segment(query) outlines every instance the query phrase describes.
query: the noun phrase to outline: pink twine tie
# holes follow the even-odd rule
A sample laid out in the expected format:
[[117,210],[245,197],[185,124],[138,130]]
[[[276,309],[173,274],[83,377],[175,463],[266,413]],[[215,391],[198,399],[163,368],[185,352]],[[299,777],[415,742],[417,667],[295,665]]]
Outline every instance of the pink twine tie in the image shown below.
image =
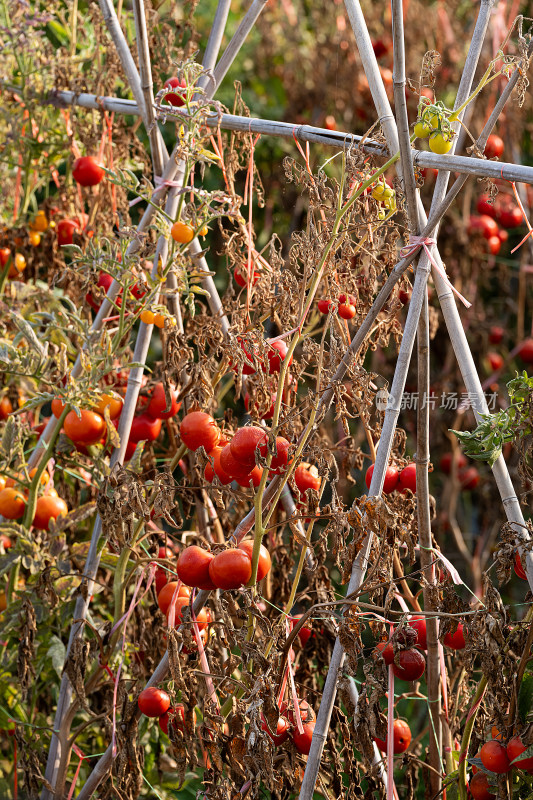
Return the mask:
[[402,258],[406,258],[414,253],[419,247],[423,247],[431,264],[443,279],[446,284],[468,309],[472,304],[455,288],[449,279],[443,267],[440,266],[433,257],[430,248],[437,243],[435,238],[410,235],[409,244],[401,249],[400,254]]
[[166,181],[163,177],[159,176],[154,176],[154,183],[158,186],[164,186],[176,188],[182,188],[182,181],[171,180],[167,179]]

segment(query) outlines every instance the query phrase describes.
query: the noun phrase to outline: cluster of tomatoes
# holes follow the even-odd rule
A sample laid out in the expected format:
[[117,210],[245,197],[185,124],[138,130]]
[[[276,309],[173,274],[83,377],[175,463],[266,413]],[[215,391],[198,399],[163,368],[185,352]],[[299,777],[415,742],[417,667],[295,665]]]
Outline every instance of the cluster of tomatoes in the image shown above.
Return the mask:
[[[106,409],[113,424],[118,428],[124,398],[117,392],[109,391],[101,394],[99,401],[91,407],[68,411],[63,423],[63,431],[81,452],[86,452],[86,447],[98,444],[105,445],[107,438],[107,429],[105,417]],[[170,404],[168,408],[163,382],[156,383],[149,393],[139,398],[138,407],[141,412],[133,418],[125,454],[126,461],[131,458],[138,443],[142,441],[155,441],[160,435],[163,421],[176,415],[181,405],[176,398],[178,393],[175,389],[170,389]],[[58,396],[52,402],[52,412],[57,419],[61,416],[66,406]]]
[[[237,547],[224,550],[215,555],[204,549],[195,545],[187,547],[181,552],[177,562],[177,573],[180,580],[187,586],[207,590],[219,589],[224,590],[233,590],[238,589],[249,583],[252,576],[253,539],[244,539]],[[259,555],[257,574],[257,581],[261,580],[269,573],[271,566],[271,558],[267,549],[261,544]]]
[[[240,486],[249,487],[251,481],[254,486],[258,485],[262,475],[262,468],[256,464],[256,452],[264,459],[268,454],[268,430],[258,426],[248,426],[238,429],[229,442],[223,435],[215,421],[209,414],[199,411],[188,412],[180,424],[180,435],[183,443],[191,452],[203,447],[208,455],[209,460],[204,473],[206,480],[212,482],[215,475],[224,486],[235,480]],[[290,443],[283,437],[277,435],[269,473],[275,475],[280,474],[288,464]]]
[[[29,486],[38,469],[34,468],[26,475],[21,473],[11,478],[0,476],[0,515],[9,520],[18,520],[23,517],[27,506],[29,490]],[[31,524],[34,528],[41,530],[48,530],[50,520],[55,520],[69,512],[66,502],[61,498],[53,487],[50,474],[45,469],[40,477],[40,488],[41,492],[37,498],[34,515]]]
[[[484,768],[495,775],[500,775],[508,773],[514,767],[525,771],[533,775],[533,757],[526,757],[513,764],[513,762],[528,750],[528,746],[524,744],[520,735],[515,735],[504,745],[499,734],[493,727],[496,737],[484,743],[476,757],[480,759]],[[497,785],[490,785],[487,773],[481,772],[473,762],[472,767],[473,775],[469,783],[469,790],[473,800],[491,800],[497,796]],[[495,788],[495,792],[491,792],[491,788]]]
[[523,221],[522,211],[508,196],[501,197],[491,204],[487,195],[483,195],[478,199],[476,207],[479,215],[472,215],[469,220],[468,229],[469,234],[480,235],[485,239],[490,253],[494,255],[498,254],[502,246],[509,238],[508,230],[519,227]]
[[468,466],[468,461],[464,454],[459,451],[454,459],[454,455],[450,452],[443,455],[439,464],[441,472],[446,475],[450,475],[452,471],[452,466],[454,466],[461,489],[466,491],[470,491],[474,489],[479,485],[480,477],[478,470],[472,465]]
[[[416,493],[416,463],[411,463],[400,470],[393,464],[386,469],[383,490],[384,494],[389,494],[397,489],[403,492],[409,490]],[[374,467],[372,464],[368,469],[365,476],[365,482],[368,488],[370,488]]]
[[447,118],[447,110],[441,102],[432,103],[428,98],[422,96],[419,105],[417,121],[414,126],[414,133],[416,137],[422,139],[429,138],[429,149],[436,154],[442,155],[447,153],[451,150],[454,133],[452,127]]
[[[340,294],[336,302],[338,315],[343,319],[348,320],[353,319],[356,313],[356,307],[357,301],[356,297],[350,294],[348,295],[344,294]],[[318,301],[317,306],[320,313],[325,314],[329,314],[330,310],[336,303],[332,300],[323,298]]]

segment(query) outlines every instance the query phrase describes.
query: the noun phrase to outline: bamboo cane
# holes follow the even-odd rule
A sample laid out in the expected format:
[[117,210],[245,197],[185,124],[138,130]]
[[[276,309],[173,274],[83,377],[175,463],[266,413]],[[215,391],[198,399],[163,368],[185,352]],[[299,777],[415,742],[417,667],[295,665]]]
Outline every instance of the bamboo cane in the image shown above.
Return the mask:
[[[365,152],[383,157],[387,156],[379,143],[355,134],[330,131],[316,127],[263,119],[251,118],[228,114],[207,116],[206,122],[208,126],[225,130],[257,133],[319,144],[341,149],[357,146],[364,138],[363,147]],[[412,157],[414,166],[481,177],[533,184],[533,168],[515,163],[496,161],[489,161],[478,158],[448,154],[440,155],[428,151],[412,149]],[[103,109],[123,114],[139,115],[139,107],[135,102],[119,98],[101,97],[95,95],[62,90],[52,90],[43,97],[41,102],[62,107],[74,105],[101,111]],[[6,88],[16,91],[17,87],[7,85]],[[182,115],[186,122],[186,114]]]
[[[427,292],[424,291],[423,300],[417,335],[418,385],[416,475],[416,492],[419,538],[422,569],[430,570],[431,556],[429,550],[432,544],[431,533],[428,467],[430,458],[429,439],[429,415],[430,353],[428,307]],[[394,96],[403,176],[411,232],[415,234],[419,232],[416,182],[414,175],[405,90],[406,81],[405,73],[404,20],[402,0],[392,0],[392,23],[394,56],[393,77]],[[427,691],[429,711],[432,720],[429,737],[429,761],[432,768],[429,778],[432,794],[439,795],[442,783],[440,776],[442,768],[442,743],[440,710],[440,667],[437,636],[437,619],[429,619],[427,623],[429,636],[427,643]],[[424,610],[434,611],[430,588],[424,580]],[[434,569],[431,574],[424,573],[427,581],[434,577]]]
[[161,176],[164,162],[168,159],[168,153],[157,125],[154,110],[152,73],[151,67],[147,26],[144,4],[143,0],[133,0],[133,6],[138,50],[140,85],[144,100],[145,112],[144,118],[149,138],[154,172],[154,176]]

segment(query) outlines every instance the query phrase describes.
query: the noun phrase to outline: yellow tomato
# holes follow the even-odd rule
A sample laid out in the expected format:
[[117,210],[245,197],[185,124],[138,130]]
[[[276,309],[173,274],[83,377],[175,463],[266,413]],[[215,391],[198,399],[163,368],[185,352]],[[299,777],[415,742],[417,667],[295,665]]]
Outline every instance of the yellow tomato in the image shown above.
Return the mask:
[[26,261],[23,255],[19,253],[16,253],[14,259],[14,263],[12,263],[9,269],[8,276],[10,278],[14,278],[24,271],[26,267]]
[[194,230],[191,225],[189,225],[180,221],[176,221],[173,225],[171,229],[171,235],[174,240],[178,243],[182,244],[191,242],[194,237]]
[[199,231],[199,235],[202,236],[206,236],[209,230],[207,225],[204,225]]
[[415,124],[414,129],[414,133],[417,138],[427,138],[430,133],[430,128],[422,119]]
[[140,315],[140,318],[143,323],[148,325],[150,324],[154,324],[155,318],[155,314],[151,311],[147,309],[143,309],[143,310]]
[[432,152],[438,154],[445,154],[449,152],[452,146],[452,140],[446,137],[442,134],[438,132],[431,134],[429,141],[429,146]]
[[39,232],[33,230],[29,232],[29,240],[31,245],[33,246],[37,246],[39,245],[41,240],[41,236]]
[[40,210],[37,213],[35,218],[31,225],[31,229],[36,232],[42,233],[47,230],[48,225],[48,221],[44,211]]

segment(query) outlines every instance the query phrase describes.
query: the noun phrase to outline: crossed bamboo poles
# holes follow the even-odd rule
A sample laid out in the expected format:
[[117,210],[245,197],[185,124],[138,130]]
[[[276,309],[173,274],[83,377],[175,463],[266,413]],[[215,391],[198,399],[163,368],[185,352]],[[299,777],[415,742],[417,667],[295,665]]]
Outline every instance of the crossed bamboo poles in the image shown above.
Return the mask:
[[[378,468],[380,467],[379,460],[379,454],[381,454],[384,452],[384,448],[380,448],[378,451],[378,461],[376,462],[376,466],[374,472],[374,480],[376,484],[376,486],[371,486],[370,493],[371,494],[377,494],[379,493],[379,489],[378,485],[379,481],[382,481],[383,475],[379,476],[380,469]],[[415,288],[413,292],[413,298],[411,302],[410,311],[411,314],[411,309],[413,309],[413,301],[415,297],[416,294],[417,298],[421,293],[420,288],[421,285],[423,290],[424,288],[425,290],[425,283],[427,279],[428,267],[427,269],[427,265],[425,268],[426,276],[425,275],[426,280],[420,280],[417,288],[417,282],[415,278]],[[350,2],[346,2],[346,4],[352,25],[353,27],[354,23],[353,21],[356,17],[357,12],[358,14],[358,8],[355,3]],[[516,513],[515,502],[516,498],[513,498],[511,494],[510,498],[507,498],[507,505],[512,507],[512,512]],[[506,484],[505,475],[505,474],[502,475],[501,470],[500,471],[499,475],[500,479],[500,483],[502,488],[506,489],[508,488]],[[132,380],[131,379],[131,384],[133,387],[132,392],[129,394],[133,394],[136,390],[138,394],[138,386],[134,376]],[[114,297],[118,291],[119,286],[115,287],[111,287],[111,289],[109,293],[108,292],[108,297]],[[407,267],[406,263],[402,264],[403,269],[398,269],[398,267],[395,271],[396,279],[397,280],[401,273]],[[391,150],[394,150],[394,146],[390,147],[391,143],[391,139],[394,145],[394,135],[392,135],[390,129],[389,131],[388,140],[389,146]],[[385,466],[381,469],[382,473],[383,471],[386,467],[388,459],[388,454],[387,452],[387,456],[382,456],[381,460],[384,464]],[[382,116],[380,115],[384,128],[386,128],[387,118],[388,114],[386,114]],[[374,83],[374,86],[376,90],[375,100],[376,102],[376,95],[382,102],[383,98],[383,97],[379,98],[380,93],[379,92],[379,86],[376,87]],[[457,315],[457,311],[453,302],[453,298],[449,292],[447,293],[450,295],[449,299],[450,299],[453,305],[453,309],[455,310],[455,314]],[[438,296],[442,298],[440,299],[445,299],[446,295],[446,292],[442,291]],[[406,191],[408,188],[409,181],[406,178],[406,174],[404,174],[404,179],[406,183]],[[412,342],[414,338],[414,331],[411,338],[411,333],[410,331],[409,337],[411,340],[411,348],[412,346]],[[399,409],[392,409],[393,414],[395,414],[397,419],[397,416]],[[254,4],[256,7],[261,6],[262,8],[263,3],[258,3],[257,0]],[[95,323],[92,327],[96,330],[97,328],[98,316],[96,321],[95,319]],[[120,451],[114,462],[115,463],[120,459],[121,453]],[[198,605],[198,609],[200,606],[200,602],[202,598],[198,597],[197,601]],[[396,421],[393,421],[392,426],[392,433],[394,432],[395,422]],[[310,754],[310,757],[308,761],[308,766],[313,760]],[[443,196],[444,194],[446,179],[442,182],[444,183],[444,187],[442,193]],[[412,210],[411,208],[411,215],[410,213],[411,222],[413,221],[413,217]],[[121,436],[122,441],[126,440],[127,442],[127,434],[126,437]],[[395,281],[393,281],[391,285],[389,287],[389,294],[391,289]],[[416,317],[416,307],[413,313],[412,317]],[[452,319],[453,321],[453,313],[452,311],[449,315]],[[374,317],[375,319],[375,317],[379,311],[379,309],[375,312]],[[482,404],[481,406],[478,406],[478,414],[479,412],[480,407],[483,408]],[[128,399],[128,395],[126,398],[126,402],[125,406],[126,406]],[[364,39],[364,32],[362,32],[361,35]],[[154,144],[154,148],[156,148],[158,144]],[[126,423],[124,427],[130,427],[128,426],[126,421]],[[101,317],[103,318],[106,314],[102,314]],[[244,530],[245,525],[241,526],[238,526],[243,528]],[[197,248],[199,249],[199,245],[196,243]],[[359,39],[358,40],[359,45],[361,41],[360,39]],[[151,137],[151,139],[156,139],[156,137]],[[146,213],[144,218],[143,216],[143,222],[145,219],[146,215]],[[139,227],[142,227],[143,223],[141,220],[141,226]],[[420,266],[419,264],[419,269],[417,272],[417,274],[420,270]],[[376,305],[374,303],[373,312]],[[46,437],[42,438],[45,442],[46,438]],[[466,179],[466,178],[462,181],[463,184]],[[514,519],[511,521],[519,521],[515,519]],[[317,720],[317,726],[318,728],[318,724],[319,720]],[[146,222],[144,227],[146,227],[148,223],[147,224]],[[521,177],[520,179],[522,180],[525,178]],[[404,334],[404,339],[405,341],[406,337]],[[475,379],[477,379],[477,375],[475,375]],[[146,96],[145,99],[145,106],[146,104]],[[161,680],[161,677],[159,677],[158,680]],[[376,107],[378,105],[377,101],[376,103]],[[168,171],[168,166],[167,164],[167,170],[165,171]],[[442,203],[440,203],[441,208],[442,207]],[[131,419],[129,420],[130,424],[131,424]],[[506,473],[506,470],[504,469],[504,473]],[[435,281],[435,282],[437,286],[437,281]],[[113,295],[113,292],[114,288],[115,290]],[[426,470],[426,476],[427,474],[427,468]],[[245,523],[244,519],[242,523]],[[320,717],[320,711],[319,713],[319,719]],[[377,63],[376,65],[375,64],[377,70]],[[371,85],[371,90],[372,88],[372,82]],[[364,25],[364,20],[363,22],[363,27]],[[411,174],[412,172],[412,167],[411,169]],[[383,300],[383,301],[387,298],[384,298]],[[382,302],[380,308],[383,304]],[[220,9],[220,5],[219,3],[219,7]],[[465,72],[466,74],[466,70],[465,68]],[[458,94],[458,98],[459,100],[459,96]],[[438,185],[437,183],[437,187],[438,189]],[[437,195],[437,191],[436,189],[436,193]],[[441,196],[441,200],[443,199]],[[442,286],[441,284],[441,288],[442,290]],[[107,310],[106,308],[106,312],[107,314]],[[393,387],[394,389],[394,385],[393,383]],[[483,411],[480,413],[484,413]],[[512,492],[512,488],[511,486],[511,490]],[[419,499],[419,503],[420,505],[420,501]],[[302,786],[302,790],[303,792],[303,788]],[[205,600],[205,598],[202,599]],[[360,9],[359,12],[360,14]],[[361,18],[362,20],[362,15]],[[356,35],[357,37],[357,32]],[[229,51],[229,46],[228,49]],[[369,82],[370,84],[370,79]],[[373,93],[374,95],[374,90]],[[390,112],[390,107],[389,110]],[[526,176],[529,177],[531,176]],[[406,261],[408,260],[403,260]],[[435,280],[435,275],[434,278]],[[135,398],[136,400],[136,395]],[[133,406],[134,408],[134,403]],[[383,436],[382,439],[383,441]],[[307,770],[306,773],[307,775]]]

